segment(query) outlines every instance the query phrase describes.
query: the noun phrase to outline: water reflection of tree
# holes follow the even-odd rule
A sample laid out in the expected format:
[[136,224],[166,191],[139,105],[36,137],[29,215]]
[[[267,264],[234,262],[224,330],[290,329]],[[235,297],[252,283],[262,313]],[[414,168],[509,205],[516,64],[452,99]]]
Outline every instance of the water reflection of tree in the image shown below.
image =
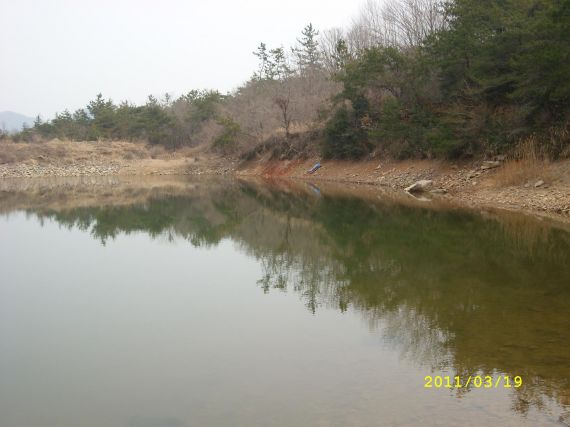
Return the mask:
[[233,239],[245,251],[259,260],[262,270],[259,286],[266,292],[276,289],[298,293],[309,310],[314,313],[322,306],[359,311],[370,327],[378,329],[403,355],[416,363],[462,375],[502,373],[521,376],[534,385],[517,390],[514,408],[523,413],[531,404],[539,408],[551,397],[564,405],[570,403],[570,235],[535,222],[521,221],[519,217],[496,219],[455,212],[435,212],[352,198],[314,197],[304,193],[286,193],[265,187],[236,184],[190,195],[155,196],[142,204],[39,212],[40,218],[50,217],[65,225],[91,231],[92,235],[104,242],[120,233],[143,231],[152,236],[170,235],[186,239],[196,246],[215,245],[225,238]]
[[[570,393],[570,314],[568,308],[570,300],[570,238],[567,234],[519,217],[496,219],[452,212],[438,213],[393,206],[372,205],[361,200],[324,199],[316,206],[312,205],[299,217],[311,219],[310,225],[298,233],[312,234],[311,242],[322,242],[317,248],[306,245],[287,246],[291,253],[265,252],[266,278],[277,272],[279,290],[286,284],[303,296],[308,307],[313,311],[321,304],[346,310],[350,306],[363,313],[371,327],[379,328],[404,356],[435,370],[444,370],[453,375],[521,375],[530,386],[518,389],[512,407],[525,413],[531,405],[541,409],[547,398],[568,406]],[[248,241],[249,246],[259,246],[260,242]],[[265,291],[270,287],[271,280],[265,280]],[[285,215],[289,209],[275,209]],[[296,279],[302,273],[306,280]]]

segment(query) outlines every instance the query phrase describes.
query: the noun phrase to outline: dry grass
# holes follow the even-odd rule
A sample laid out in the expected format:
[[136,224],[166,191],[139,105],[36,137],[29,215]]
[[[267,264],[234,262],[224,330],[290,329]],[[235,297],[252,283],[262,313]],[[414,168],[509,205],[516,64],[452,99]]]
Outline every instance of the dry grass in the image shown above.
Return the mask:
[[[149,146],[145,144],[121,141],[105,142],[100,141],[84,142],[61,141],[56,139],[48,142],[34,143],[16,143],[4,140],[0,142],[0,164],[33,163],[64,163],[83,162],[95,160],[107,161],[124,160],[161,159],[172,158],[173,153],[167,151],[161,146]],[[178,152],[173,155],[179,157]]]
[[495,172],[494,179],[499,186],[510,186],[523,185],[528,183],[533,184],[539,180],[542,180],[546,182],[550,181],[554,178],[551,174],[551,163],[545,150],[537,141],[536,138],[531,136],[520,143],[517,147],[510,155],[504,165]]
[[[62,168],[74,167],[69,173],[77,173],[77,168],[89,167],[110,167],[117,168],[118,174],[133,174],[137,175],[156,174],[183,174],[200,159],[200,169],[205,170],[219,170],[221,165],[226,166],[223,160],[209,155],[203,147],[185,147],[174,151],[166,150],[163,146],[121,141],[102,141],[80,142],[53,140],[48,142],[34,143],[16,143],[4,140],[0,142],[0,168],[2,173],[7,172],[9,176],[19,176],[29,169],[20,166],[30,166],[35,173],[50,175],[55,172],[60,173]],[[86,170],[82,173],[92,173],[91,169]]]
[[165,157],[167,153],[164,147],[159,145],[155,145],[155,146],[150,147],[149,151],[150,153],[150,157],[153,159],[160,159]]
[[546,175],[548,170],[549,162],[547,161],[512,160],[505,163],[505,165],[498,170],[495,175],[495,181],[501,186],[510,186],[523,185],[528,183],[532,184],[540,180],[547,181],[551,180]]
[[51,141],[47,143],[16,143],[9,141],[3,141],[0,145],[0,164],[6,164],[26,162],[32,160],[40,162],[44,162],[50,159],[66,159],[71,155],[72,151],[65,142],[57,141]]

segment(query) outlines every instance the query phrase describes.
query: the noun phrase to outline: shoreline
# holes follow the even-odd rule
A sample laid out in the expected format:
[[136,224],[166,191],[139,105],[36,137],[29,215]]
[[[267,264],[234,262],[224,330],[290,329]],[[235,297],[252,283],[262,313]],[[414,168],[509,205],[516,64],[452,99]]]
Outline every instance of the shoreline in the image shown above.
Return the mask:
[[[570,223],[570,160],[552,163],[547,170],[542,170],[538,173],[550,178],[535,178],[524,184],[504,186],[497,182],[501,179],[503,165],[495,168],[481,169],[485,161],[476,161],[457,163],[442,161],[420,160],[390,161],[369,160],[360,162],[344,161],[330,161],[322,162],[322,167],[312,174],[306,173],[316,163],[315,159],[301,161],[253,162],[242,164],[236,172],[237,177],[258,177],[269,180],[282,179],[364,185],[377,187],[423,201],[439,200],[458,206],[472,209],[485,208],[497,209],[523,213]],[[415,193],[407,193],[404,189],[421,180],[428,180],[433,182],[425,192]],[[534,186],[542,181],[542,185]]]
[[[11,162],[0,164],[0,180],[39,179],[50,177],[125,176],[136,177],[172,175],[187,176],[230,175],[240,178],[254,177],[266,180],[297,180],[309,182],[326,182],[365,185],[408,196],[427,203],[431,200],[441,200],[459,207],[500,209],[554,219],[570,224],[570,160],[534,165],[532,170],[513,170],[513,164],[499,160],[490,161],[478,160],[455,162],[436,160],[409,160],[395,161],[383,159],[371,159],[359,161],[321,160],[317,158],[302,160],[282,160],[276,161],[264,159],[244,162],[211,154],[199,149],[151,154],[152,147],[124,142],[85,144],[58,142],[50,148],[67,150],[63,158],[49,152],[45,154],[34,153]],[[411,194],[404,191],[408,186],[422,180],[432,181],[425,192]],[[322,167],[311,174],[307,173],[319,160]]]

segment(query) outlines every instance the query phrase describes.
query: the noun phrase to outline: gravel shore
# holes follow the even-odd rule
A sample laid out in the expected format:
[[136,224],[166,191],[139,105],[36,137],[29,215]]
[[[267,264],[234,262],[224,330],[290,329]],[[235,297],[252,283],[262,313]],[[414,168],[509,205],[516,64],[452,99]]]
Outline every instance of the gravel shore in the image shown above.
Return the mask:
[[477,161],[458,163],[425,160],[400,162],[371,160],[361,162],[321,161],[322,167],[312,174],[307,173],[319,159],[313,159],[304,161],[252,162],[243,165],[236,174],[246,176],[260,176],[268,179],[289,178],[318,182],[323,181],[354,183],[386,187],[398,192],[403,192],[408,187],[419,181],[430,181],[429,189],[419,194],[409,194],[410,197],[417,197],[427,202],[432,199],[440,198],[473,208],[483,207],[498,208],[546,216],[567,222],[570,220],[570,160],[549,164],[529,177],[514,184],[506,185],[502,182],[507,168],[502,162],[490,161]]
[[53,177],[66,177],[89,176],[93,175],[100,176],[114,175],[118,174],[123,166],[118,163],[112,162],[87,162],[87,163],[67,165],[35,164],[0,165],[0,178],[28,178]]
[[500,184],[504,164],[494,161],[477,161],[459,164],[431,161],[406,161],[398,162],[371,160],[360,162],[321,161],[322,167],[312,174],[307,172],[319,159],[288,161],[261,161],[238,164],[238,162],[201,153],[200,157],[177,157],[157,159],[124,159],[116,157],[109,159],[93,156],[79,160],[39,158],[0,165],[0,179],[60,177],[176,175],[224,175],[255,176],[267,179],[297,179],[317,182],[326,181],[364,184],[384,187],[400,192],[419,181],[430,181],[429,187],[424,193],[408,195],[427,201],[436,198],[441,198],[470,207],[492,207],[547,216],[566,221],[570,221],[570,161],[559,162],[548,166],[547,170],[540,170],[535,177],[509,185]]

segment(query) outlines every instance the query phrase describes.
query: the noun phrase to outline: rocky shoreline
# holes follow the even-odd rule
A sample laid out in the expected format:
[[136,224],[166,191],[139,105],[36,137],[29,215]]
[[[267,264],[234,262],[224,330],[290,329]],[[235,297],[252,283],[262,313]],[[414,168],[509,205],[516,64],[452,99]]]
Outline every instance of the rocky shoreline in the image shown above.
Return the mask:
[[[570,161],[556,165],[556,174],[544,174],[558,177],[556,179],[536,178],[517,185],[496,185],[503,163],[502,159],[459,164],[430,161],[381,162],[372,160],[360,162],[327,161],[313,173],[307,173],[318,160],[262,161],[242,163],[218,157],[203,156],[199,159],[177,158],[166,160],[112,160],[96,159],[69,162],[53,161],[32,161],[0,165],[0,179],[60,177],[179,175],[234,175],[243,177],[252,176],[267,179],[289,179],[374,185],[400,193],[408,189],[407,195],[426,202],[436,198],[473,208],[486,207],[519,211],[554,218],[566,222],[570,221]],[[420,191],[412,190],[415,185],[422,187]]]
[[92,162],[87,163],[66,165],[55,165],[27,164],[5,165],[0,165],[0,178],[30,178],[53,177],[63,177],[94,176],[106,176],[119,174],[123,166],[118,163],[112,162]]
[[215,162],[215,164],[210,161],[199,164],[192,164],[185,159],[177,159],[175,160],[162,160],[139,162],[141,161],[100,161],[76,162],[69,164],[47,163],[24,163],[0,165],[0,178],[28,178],[61,177],[102,176],[123,175],[135,176],[160,175],[193,175],[212,174],[221,175],[230,174],[236,168],[232,162]]
[[[547,170],[539,170],[537,177],[528,179],[518,184],[505,185],[500,182],[503,174],[504,160],[500,158],[487,161],[476,161],[457,164],[437,161],[380,161],[347,162],[337,161],[323,162],[321,167],[312,174],[307,173],[315,165],[315,159],[305,161],[251,162],[242,166],[237,172],[238,176],[261,176],[267,179],[290,178],[317,182],[322,181],[363,184],[378,186],[407,194],[411,197],[427,202],[437,198],[472,208],[495,208],[528,213],[538,216],[543,216],[570,223],[570,160],[549,165]],[[419,192],[405,191],[420,182],[430,182]]]

